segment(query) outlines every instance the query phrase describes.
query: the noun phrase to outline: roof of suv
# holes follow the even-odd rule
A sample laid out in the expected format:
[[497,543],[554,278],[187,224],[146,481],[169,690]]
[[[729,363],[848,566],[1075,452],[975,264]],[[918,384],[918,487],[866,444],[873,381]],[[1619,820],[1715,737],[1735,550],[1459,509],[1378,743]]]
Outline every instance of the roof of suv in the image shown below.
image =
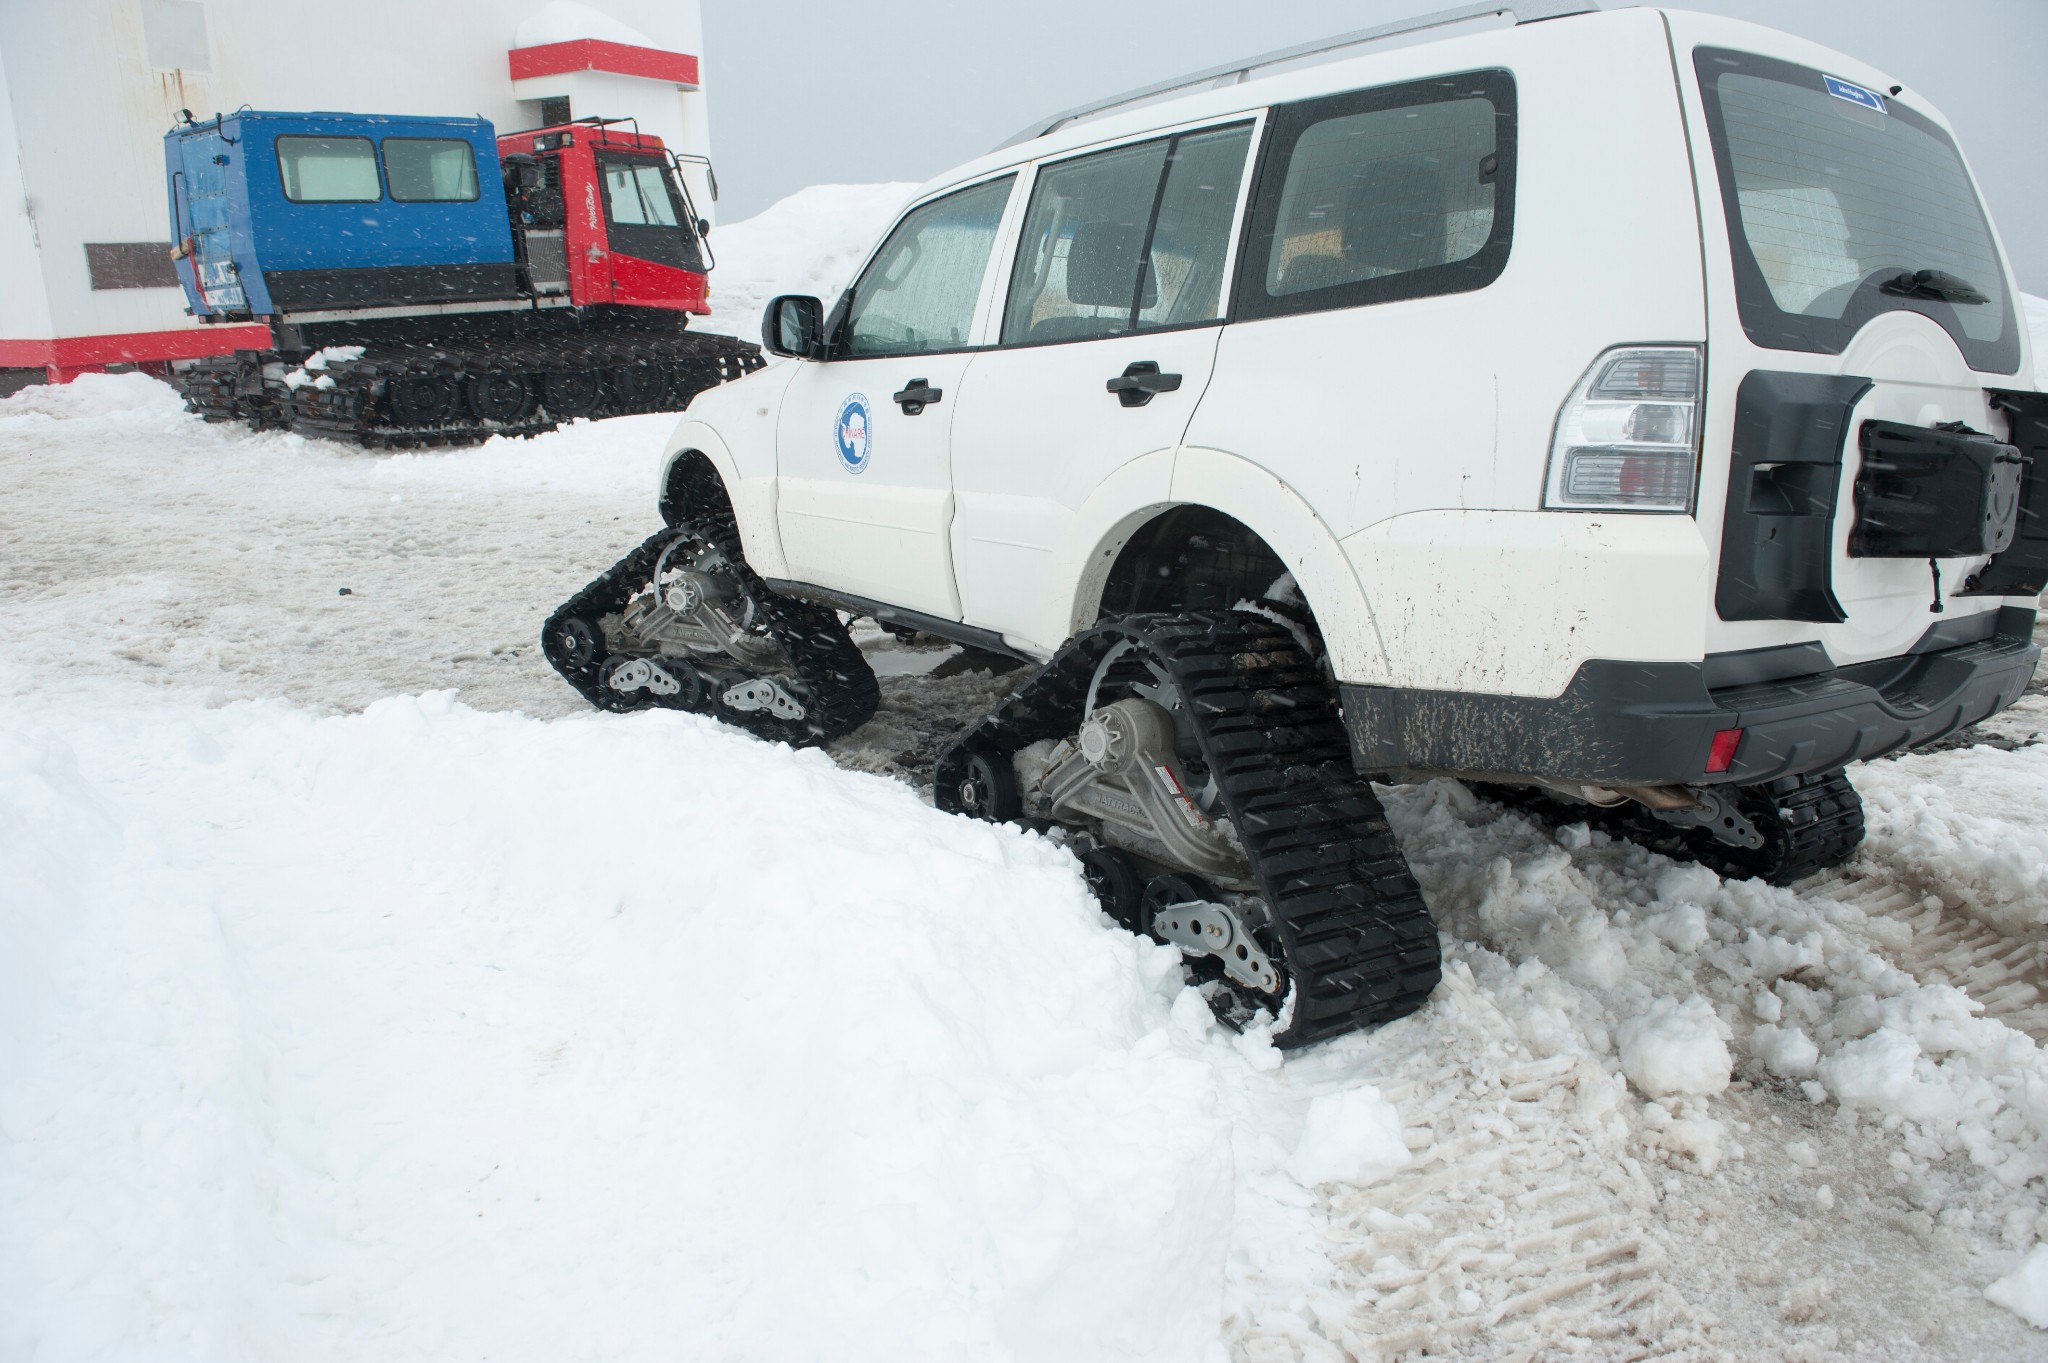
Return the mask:
[[[1144,91],[1113,98],[1103,113],[1071,111],[1039,120],[1035,126],[1058,122],[1051,132],[1010,143],[951,169],[920,187],[912,202],[936,190],[1015,165],[1132,136],[1291,101],[1496,64],[1523,37],[1591,26],[1641,28],[1644,39],[1666,44],[1667,12],[1659,7],[1629,7],[1607,10],[1548,5],[1554,15],[1477,30],[1463,27],[1464,20],[1509,15],[1517,8],[1513,0],[1500,0],[1496,4],[1445,13],[1465,15],[1455,33],[1417,28],[1424,20],[1393,26],[1403,31],[1357,55],[1258,76],[1260,64],[1280,64],[1273,54],[1217,68],[1225,77],[1244,70],[1248,77],[1230,85],[1143,103]],[[1871,85],[1892,83],[1865,63],[1764,26],[1675,10],[1687,21],[1707,20],[1720,32],[1750,34],[1767,49],[1797,48],[1783,54],[1797,61],[1826,55],[1834,70]],[[1136,107],[1115,109],[1124,100]],[[1308,44],[1309,53],[1327,45]]]

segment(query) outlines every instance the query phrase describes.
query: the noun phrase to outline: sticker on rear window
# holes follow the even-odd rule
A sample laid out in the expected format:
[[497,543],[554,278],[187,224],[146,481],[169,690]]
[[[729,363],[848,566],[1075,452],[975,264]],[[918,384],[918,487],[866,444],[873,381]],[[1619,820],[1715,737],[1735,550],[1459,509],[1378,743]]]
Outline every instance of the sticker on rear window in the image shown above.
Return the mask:
[[1827,92],[1836,97],[1880,113],[1888,112],[1883,97],[1876,92],[1832,76],[1823,75]]

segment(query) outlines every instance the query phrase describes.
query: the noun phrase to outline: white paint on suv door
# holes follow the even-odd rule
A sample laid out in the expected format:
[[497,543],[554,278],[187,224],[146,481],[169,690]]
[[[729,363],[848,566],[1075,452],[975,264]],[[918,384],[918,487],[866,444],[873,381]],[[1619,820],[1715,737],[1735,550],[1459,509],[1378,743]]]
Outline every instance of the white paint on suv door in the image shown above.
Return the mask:
[[949,535],[953,511],[949,469],[950,430],[1005,207],[1015,180],[1013,174],[962,189],[913,208],[890,234],[860,277],[831,359],[804,362],[783,395],[777,430],[779,527],[792,578],[948,618],[960,618]]
[[[954,552],[966,621],[1048,649],[1068,636],[1069,593],[1048,580],[1074,532],[1075,512],[1104,479],[1148,455],[1176,450],[1211,373],[1227,293],[1230,250],[1255,121],[1240,121],[1104,150],[1039,167],[1020,232],[997,349],[978,354],[967,370],[953,429]],[[1156,499],[1166,500],[1171,458],[1156,460]]]

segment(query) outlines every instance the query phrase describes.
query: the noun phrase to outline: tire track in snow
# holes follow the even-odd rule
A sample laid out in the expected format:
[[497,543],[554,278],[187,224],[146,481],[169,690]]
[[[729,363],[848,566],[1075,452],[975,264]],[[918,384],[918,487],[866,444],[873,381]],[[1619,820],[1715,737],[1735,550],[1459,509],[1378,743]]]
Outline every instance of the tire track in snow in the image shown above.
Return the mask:
[[1398,1046],[1371,1046],[1389,1063],[1373,1083],[1403,1113],[1412,1159],[1406,1168],[1372,1185],[1323,1185],[1326,1251],[1336,1271],[1328,1292],[1310,1305],[1316,1324],[1270,1315],[1237,1336],[1238,1356],[1250,1363],[1351,1358],[1393,1360],[1426,1351],[1431,1358],[1511,1359],[1553,1356],[1566,1347],[1602,1358],[1691,1358],[1705,1350],[1711,1321],[1666,1281],[1659,1195],[1644,1165],[1631,1155],[1624,1088],[1587,1055],[1530,1056],[1523,1038],[1462,963],[1452,963],[1436,1002],[1419,1018],[1428,1030]]
[[1872,932],[1869,938],[1893,963],[1924,983],[1947,983],[1982,1005],[1984,1014],[2048,1044],[2048,942],[2010,935],[1971,915],[1962,896],[1913,887],[1889,872],[1853,866],[1810,878],[1795,888],[1799,895],[1851,907],[1868,915],[1873,926],[1888,922],[1899,929],[1896,933]]

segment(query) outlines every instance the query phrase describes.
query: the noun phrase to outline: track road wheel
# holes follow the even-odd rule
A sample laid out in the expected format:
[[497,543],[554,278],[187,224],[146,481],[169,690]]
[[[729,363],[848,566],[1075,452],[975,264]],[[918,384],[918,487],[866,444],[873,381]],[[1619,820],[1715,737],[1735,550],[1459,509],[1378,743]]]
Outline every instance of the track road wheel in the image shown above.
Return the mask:
[[471,374],[467,382],[467,393],[470,409],[478,419],[503,424],[515,423],[530,415],[534,407],[534,396],[528,381],[520,374],[504,372]]
[[1143,912],[1145,888],[1142,873],[1129,855],[1112,847],[1095,847],[1080,857],[1085,881],[1107,915],[1123,927],[1141,934],[1148,932],[1148,921]]
[[942,809],[994,822],[1004,822],[1016,817],[1020,811],[1015,776],[1008,762],[983,754],[975,754],[968,757],[957,779],[938,794],[937,802]]
[[587,418],[597,411],[601,403],[603,387],[599,373],[592,371],[566,370],[549,372],[543,379],[543,402],[550,414],[563,419]]

